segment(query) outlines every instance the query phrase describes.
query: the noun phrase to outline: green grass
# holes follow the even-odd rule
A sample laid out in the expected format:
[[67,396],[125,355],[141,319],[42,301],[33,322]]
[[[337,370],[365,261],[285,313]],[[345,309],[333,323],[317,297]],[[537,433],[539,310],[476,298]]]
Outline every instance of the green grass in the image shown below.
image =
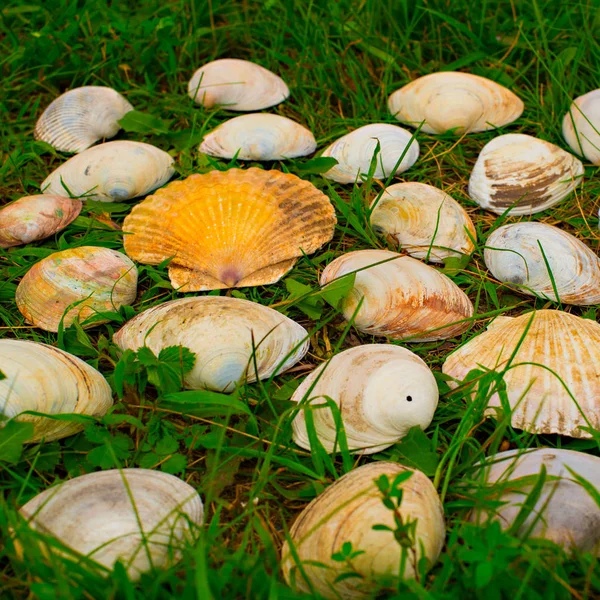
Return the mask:
[[[312,333],[310,354],[290,374],[240,388],[235,399],[250,408],[249,414],[232,406],[188,405],[160,399],[161,391],[146,383],[148,371],[132,362],[122,389],[114,372],[120,356],[109,340],[120,324],[137,312],[175,297],[164,267],[140,266],[139,296],[132,308],[124,308],[107,324],[85,331],[73,327],[56,336],[28,326],[15,307],[14,294],[19,280],[36,261],[59,249],[90,244],[122,249],[122,233],[106,224],[107,216],[119,225],[133,204],[86,204],[79,219],[51,240],[0,252],[0,335],[56,344],[97,366],[115,387],[117,403],[110,416],[76,436],[57,442],[26,446],[17,456],[0,455],[0,531],[0,598],[80,599],[303,598],[286,587],[279,572],[279,550],[295,517],[312,498],[351,467],[373,460],[396,460],[419,468],[431,477],[444,502],[448,531],[442,557],[425,579],[397,583],[403,598],[578,599],[600,597],[600,567],[591,553],[568,554],[545,540],[520,540],[494,525],[475,526],[464,519],[472,506],[486,502],[487,492],[475,479],[474,463],[499,449],[553,446],[600,454],[598,441],[528,434],[511,428],[508,419],[483,419],[483,409],[490,392],[481,384],[474,403],[466,403],[464,389],[451,392],[439,370],[449,352],[481,331],[494,314],[518,315],[532,308],[557,308],[557,304],[518,294],[492,280],[483,263],[482,250],[488,233],[503,223],[516,221],[484,212],[466,196],[468,177],[481,147],[499,133],[487,132],[460,138],[419,133],[420,161],[396,180],[418,181],[442,187],[466,208],[476,224],[479,245],[468,265],[448,265],[443,269],[470,297],[477,308],[472,328],[458,340],[410,345],[436,373],[442,394],[434,420],[428,430],[368,459],[343,454],[336,458],[300,450],[291,442],[292,393],[303,376],[338,350],[364,343],[383,342],[350,328],[337,311],[315,295],[321,269],[336,256],[353,249],[386,247],[368,228],[368,205],[382,187],[376,180],[353,190],[304,171],[300,160],[271,166],[300,173],[331,197],[340,221],[333,242],[316,254],[301,260],[287,278],[297,282],[237,290],[230,293],[280,309]],[[544,0],[476,3],[436,0],[370,0],[321,3],[296,0],[224,0],[117,2],[107,0],[6,2],[0,9],[1,118],[0,125],[2,203],[37,192],[45,176],[66,158],[32,136],[34,124],[44,106],[66,89],[89,84],[110,85],[124,94],[136,109],[160,119],[144,133],[122,132],[117,139],[136,139],[156,144],[176,157],[178,177],[215,168],[195,150],[203,133],[232,115],[225,110],[204,110],[187,98],[187,81],[198,66],[218,57],[248,58],[280,74],[290,86],[291,97],[272,111],[297,120],[313,130],[320,148],[351,129],[372,122],[394,122],[386,108],[387,95],[416,77],[438,70],[460,69],[494,79],[519,93],[527,107],[521,119],[501,131],[533,134],[566,148],[559,128],[572,98],[600,87],[600,7],[592,2]],[[18,507],[55,482],[87,472],[119,466],[156,468],[174,473],[198,488],[208,511],[198,543],[185,549],[182,561],[170,570],[145,575],[139,583],[130,583],[121,567],[105,579],[93,565],[44,555],[24,532],[28,561],[19,562],[7,528],[23,529],[16,516]],[[583,184],[561,204],[531,218],[562,227],[598,251],[599,169],[587,166]],[[564,309],[594,319],[598,307]],[[485,375],[484,381],[493,386],[497,376]]]

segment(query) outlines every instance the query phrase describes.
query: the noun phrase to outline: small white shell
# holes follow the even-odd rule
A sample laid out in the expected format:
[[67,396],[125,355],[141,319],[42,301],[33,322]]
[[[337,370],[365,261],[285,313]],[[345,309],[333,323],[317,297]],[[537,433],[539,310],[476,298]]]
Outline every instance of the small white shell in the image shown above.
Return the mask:
[[[340,183],[348,183],[361,182],[361,175],[367,175],[378,143],[381,149],[377,155],[377,164],[374,174],[374,178],[381,179],[407,170],[416,162],[419,156],[419,145],[415,138],[411,143],[412,134],[399,126],[388,124],[369,124],[353,131],[334,142],[323,152],[322,156],[335,158],[339,163],[325,173],[324,177]],[[410,141],[410,145],[401,162],[397,164]]]
[[85,195],[85,199],[89,199],[109,202],[126,200],[144,195],[166,183],[174,175],[173,159],[170,155],[156,147],[145,143],[129,141],[116,141],[100,144],[72,157],[50,174],[41,185],[43,193],[66,196],[71,195],[77,197]]
[[99,86],[87,86],[71,90],[61,95],[50,104],[42,114],[36,124],[34,135],[37,139],[47,142],[60,151],[69,152],[81,152],[99,140],[113,138],[121,128],[118,122],[127,112],[133,110],[133,106],[120,94],[112,88]]
[[193,75],[188,84],[188,95],[196,102],[210,108],[219,105],[234,111],[258,111],[278,104],[286,99],[289,95],[289,88],[280,77],[261,66],[249,61],[237,59],[219,59],[206,64],[197,70]]
[[561,302],[578,305],[590,305],[600,303],[600,260],[595,253],[582,242],[568,233],[556,227],[536,222],[523,222],[503,226],[494,231],[488,238],[484,252],[484,261],[493,276],[502,282],[516,285],[521,292],[526,294],[557,301],[555,289]]
[[476,230],[466,211],[450,196],[436,187],[416,182],[406,182],[387,187],[379,200],[374,200],[375,207],[371,213],[370,222],[372,228],[379,234],[393,236],[402,249],[416,258],[433,262],[442,262],[449,257],[455,257],[473,252]]
[[256,160],[260,161],[275,160],[283,160],[307,155],[313,153],[317,146],[313,134],[307,129],[298,123],[285,117],[274,114],[255,113],[236,117],[227,121],[219,126],[205,137],[199,148],[200,152],[217,157],[230,159],[237,155],[239,160]]
[[559,202],[569,194],[580,184],[584,169],[581,161],[553,144],[525,134],[507,134],[496,137],[484,146],[472,171],[469,182],[469,196],[482,207],[498,214],[502,214],[510,207],[509,215],[528,215],[543,211]]
[[563,119],[562,128],[563,136],[575,154],[586,157],[593,165],[600,165],[600,88],[575,99],[568,112]]

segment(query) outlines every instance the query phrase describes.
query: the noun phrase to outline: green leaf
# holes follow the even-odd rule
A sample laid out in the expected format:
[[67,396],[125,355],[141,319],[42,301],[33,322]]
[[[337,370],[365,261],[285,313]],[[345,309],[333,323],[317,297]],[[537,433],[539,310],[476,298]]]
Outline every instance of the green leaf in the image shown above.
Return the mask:
[[434,477],[439,462],[439,458],[432,446],[431,441],[419,426],[415,426],[409,430],[408,434],[401,440],[397,448],[398,455],[403,458],[403,462],[420,470],[428,476]]
[[341,301],[346,298],[355,285],[356,273],[351,273],[334,281],[323,289],[320,294],[325,300],[328,303],[334,308],[338,308]]
[[319,292],[315,292],[311,287],[300,282],[292,278],[287,278],[285,281],[286,288],[290,294],[289,299],[294,300],[294,305],[312,319],[317,320],[321,317],[322,313],[323,300],[319,296]]
[[164,400],[175,403],[219,406],[227,407],[232,412],[242,413],[252,415],[252,413],[246,404],[238,400],[236,394],[229,395],[205,390],[195,390],[168,394],[164,396]]
[[295,162],[293,165],[294,170],[298,173],[303,175],[310,174],[318,174],[325,173],[339,163],[334,157],[318,157],[302,162]]
[[160,440],[155,446],[154,451],[159,455],[166,455],[175,453],[179,448],[179,444],[177,440],[171,436],[167,435]]
[[196,355],[188,349],[182,346],[170,346],[161,350],[158,356],[158,361],[164,364],[168,364],[175,368],[183,374],[185,374],[193,368],[196,360]]
[[163,120],[152,115],[136,110],[132,110],[125,114],[118,122],[121,127],[127,132],[131,132],[143,134],[170,134],[170,129],[169,122]]
[[14,464],[18,462],[22,453],[24,443],[33,436],[34,430],[34,425],[29,422],[21,422],[10,419],[0,430],[0,461],[5,462],[10,464]]
[[0,370],[0,381],[6,379],[6,375]]
[[187,465],[187,458],[183,454],[175,453],[161,465],[161,470],[168,473],[173,474],[178,474],[184,471]]
[[477,588],[482,588],[488,585],[492,578],[494,570],[493,563],[488,561],[478,563],[475,572],[475,584]]

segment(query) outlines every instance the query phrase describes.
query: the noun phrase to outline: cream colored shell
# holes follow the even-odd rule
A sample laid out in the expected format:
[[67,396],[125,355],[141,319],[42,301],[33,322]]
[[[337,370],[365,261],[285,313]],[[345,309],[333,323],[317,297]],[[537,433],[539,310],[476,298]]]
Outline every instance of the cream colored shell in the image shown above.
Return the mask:
[[528,135],[520,134],[507,134],[496,137],[484,146],[472,171],[469,182],[469,196],[482,207],[498,214],[503,214],[510,208],[509,215],[529,215],[543,211],[558,203],[573,191],[580,183],[584,170],[581,161],[553,144]]
[[385,250],[359,250],[342,255],[329,264],[323,271],[320,282],[322,287],[350,273],[356,273],[354,286],[341,306],[344,316],[348,321],[355,315],[353,322],[357,329],[372,335],[388,336],[392,339],[419,342],[446,339],[460,334],[468,328],[473,314],[473,306],[467,296],[445,275],[415,259]]
[[562,128],[563,136],[573,151],[577,154],[584,157],[594,165],[600,165],[600,88],[575,99],[568,112],[563,119]]
[[456,257],[473,252],[476,238],[476,230],[466,211],[450,196],[434,186],[413,182],[406,182],[387,187],[379,199],[375,198],[370,219],[371,227],[379,234],[393,237],[402,249],[415,258],[437,262],[442,262],[449,257]]
[[[442,505],[435,489],[427,477],[422,473],[392,462],[375,462],[357,468],[340,478],[310,503],[298,517],[291,529],[290,536],[301,566],[293,555],[287,540],[282,549],[282,568],[285,579],[292,588],[308,594],[313,589],[327,599],[348,600],[371,598],[373,589],[387,577],[415,578],[417,561],[426,558],[430,566],[437,560],[445,539],[445,525]],[[403,495],[399,510],[404,522],[416,522],[414,544],[405,550],[395,541],[393,532],[373,529],[374,525],[385,525],[395,530],[394,513],[382,504],[383,497],[374,481],[385,475],[392,484],[395,477],[412,470],[411,478],[401,484]],[[336,583],[336,578],[350,570],[346,561],[333,561],[332,555],[339,552],[345,542],[351,543],[353,551],[364,551],[351,560],[352,567],[361,577],[345,578]],[[406,559],[402,574],[400,568],[403,553]],[[303,571],[310,582],[306,581]]]
[[[34,411],[53,415],[71,413],[101,417],[112,407],[112,394],[109,384],[99,372],[77,357],[52,346],[30,341],[10,339],[0,339],[0,369],[6,378],[0,380],[0,414],[8,418],[16,417],[26,411]],[[86,426],[83,422],[54,420],[34,415],[21,415],[18,420],[34,423],[34,434],[27,442],[49,441],[69,436],[81,431]]]
[[238,382],[252,382],[283,372],[298,362],[308,351],[308,333],[304,328],[275,310],[249,301],[229,297],[200,296],[171,301],[148,309],[124,325],[114,336],[113,340],[120,348],[136,350],[145,345],[157,354],[167,346],[180,345],[189,349],[196,355],[195,365],[185,378],[185,386],[192,389],[206,388],[217,391],[231,391]]
[[390,112],[400,121],[415,127],[424,121],[422,131],[429,133],[444,133],[452,129],[457,134],[490,130],[510,123],[519,118],[524,109],[524,104],[516,95],[506,88],[486,78],[466,73],[449,71],[434,73],[418,78],[390,95],[388,105]]

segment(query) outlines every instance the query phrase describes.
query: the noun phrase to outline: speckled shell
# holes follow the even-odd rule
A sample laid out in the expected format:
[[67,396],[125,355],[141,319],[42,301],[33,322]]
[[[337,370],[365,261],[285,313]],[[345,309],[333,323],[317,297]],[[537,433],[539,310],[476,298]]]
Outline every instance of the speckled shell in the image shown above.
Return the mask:
[[505,283],[513,284],[523,293],[557,301],[555,288],[561,302],[568,304],[589,305],[600,303],[600,260],[595,253],[582,242],[568,233],[556,227],[536,222],[523,222],[503,226],[494,231],[487,240],[484,255],[485,264],[494,277]]
[[503,214],[509,207],[513,206],[507,214],[514,215],[529,215],[543,211],[561,201],[579,185],[584,171],[581,161],[553,144],[528,135],[520,134],[507,134],[496,137],[484,146],[472,171],[469,182],[469,196],[482,207],[497,214]]
[[[512,450],[491,456],[486,460],[486,466],[482,469],[483,481],[489,485],[495,484],[491,499],[504,503],[493,511],[475,509],[471,514],[471,521],[483,524],[488,517],[498,521],[504,529],[511,527],[539,476],[543,465],[546,470],[545,482],[533,509],[518,530],[521,535],[551,540],[567,549],[577,549],[581,551],[590,551],[600,554],[600,509],[597,502],[577,479],[575,474],[587,481],[595,490],[600,490],[600,458],[572,450],[543,448],[525,451]],[[520,478],[530,478],[524,481]]]
[[68,226],[80,213],[82,206],[81,200],[49,195],[36,195],[23,197],[4,207],[0,211],[0,248],[8,248],[37,241],[51,236]]
[[361,331],[374,335],[388,336],[392,339],[418,342],[438,340],[454,337],[469,328],[470,322],[465,320],[473,316],[473,306],[467,296],[445,275],[415,259],[385,250],[359,250],[342,255],[329,264],[322,273],[320,284],[324,286],[345,275],[356,272],[354,287],[343,302],[342,309],[347,321],[352,318],[361,300],[362,304],[354,319],[354,325]]
[[290,174],[252,168],[247,170],[212,171],[203,175],[195,174],[182,181],[173,182],[133,208],[123,224],[125,250],[130,257],[145,264],[157,264],[173,256],[169,266],[169,277],[174,287],[184,292],[273,284],[290,270],[300,256],[314,252],[332,238],[336,221],[334,209],[326,195],[310,183]]
[[577,154],[584,157],[594,165],[600,165],[600,88],[575,99],[568,112],[563,119],[562,128],[563,136],[573,151]]
[[127,112],[133,110],[133,106],[120,94],[112,88],[99,86],[87,86],[71,90],[61,95],[50,104],[38,119],[34,132],[35,137],[50,144],[58,150],[66,152],[81,152],[94,144],[97,140],[112,138],[121,128],[118,122]]
[[449,257],[456,257],[473,252],[477,235],[474,225],[465,210],[450,196],[434,186],[413,182],[394,184],[386,188],[379,200],[375,199],[370,219],[371,227],[380,235],[392,236],[402,249],[416,258],[433,262],[442,262]]
[[519,118],[524,109],[524,104],[516,95],[506,88],[486,78],[462,72],[438,72],[421,77],[392,93],[388,100],[388,106],[391,113],[400,121],[415,127],[424,121],[421,131],[429,133],[444,133],[452,129],[457,134],[490,130],[510,123]]
[[151,308],[138,315],[122,327],[114,336],[113,340],[120,348],[136,350],[145,345],[157,354],[167,346],[180,345],[189,349],[196,355],[195,367],[185,376],[184,385],[192,389],[206,388],[217,391],[232,391],[238,381],[252,382],[285,371],[302,359],[308,349],[308,333],[304,328],[275,310],[256,303],[230,297],[198,296],[168,302]]
[[203,521],[203,504],[194,488],[175,476],[153,470],[130,468],[119,470],[115,469],[86,474],[45,490],[22,507],[19,512],[29,521],[32,528],[58,539],[62,544],[110,569],[118,559],[122,561],[131,579],[138,579],[141,573],[155,569],[168,568],[181,558],[181,548],[193,542]]
[[[339,408],[347,439],[349,449],[367,454],[378,452],[396,443],[406,435],[411,427],[418,426],[424,429],[430,424],[438,402],[438,390],[435,378],[429,368],[417,355],[402,347],[386,344],[372,344],[355,347],[341,352],[307,376],[290,399],[295,402],[301,402],[306,398],[306,407],[326,406],[326,397],[334,401]],[[339,449],[338,430],[330,408],[311,409],[316,433],[321,443],[329,453]],[[303,408],[293,420],[293,439],[301,447],[311,449]]]
[[[377,156],[377,164],[374,174],[375,178],[382,179],[394,174],[403,172],[410,168],[417,160],[419,155],[419,145],[415,138],[411,143],[411,133],[401,127],[389,124],[369,124],[353,131],[342,137],[332,144],[323,152],[322,156],[335,158],[339,163],[322,175],[339,183],[347,183],[362,182],[361,175],[367,176],[378,141],[380,145],[380,150]],[[409,142],[410,145],[400,164],[396,166]]]
[[[0,413],[9,419],[27,411],[34,411],[49,414],[73,413],[100,417],[106,414],[112,404],[112,394],[109,384],[99,372],[77,357],[52,346],[30,341],[10,339],[0,339],[0,368],[5,377],[0,382]],[[85,423],[73,421],[60,421],[32,415],[21,415],[18,420],[34,423],[34,434],[27,442],[50,441],[69,436],[83,430]]]
[[309,155],[315,151],[317,146],[313,134],[307,129],[298,123],[285,117],[274,114],[258,113],[238,116],[225,122],[206,136],[199,148],[200,152],[217,157],[230,159],[237,155],[239,160],[256,160],[260,161],[281,160]]
[[188,95],[199,104],[207,108],[211,108],[218,105],[233,111],[258,111],[278,104],[286,99],[290,93],[288,87],[281,78],[263,67],[249,61],[237,59],[219,59],[206,64],[197,70],[193,75],[188,84]]
[[174,175],[173,158],[165,152],[149,144],[130,141],[112,141],[95,146],[69,159],[49,175],[41,185],[43,193],[67,196],[83,196],[87,199],[109,202],[126,200],[144,195],[166,183]]
[[[328,600],[349,600],[371,598],[374,585],[381,585],[387,577],[415,578],[417,561],[426,558],[431,566],[437,559],[445,539],[445,524],[441,502],[435,488],[423,473],[395,463],[379,461],[359,467],[340,478],[310,503],[298,517],[291,529],[290,535],[301,566],[311,585],[307,582],[286,540],[282,549],[282,568],[285,579],[292,588],[307,593],[313,589]],[[402,501],[399,510],[405,522],[416,522],[415,545],[405,550],[395,541],[393,531],[374,530],[374,525],[386,525],[395,531],[394,512],[383,505],[383,497],[374,481],[385,475],[392,484],[395,477],[412,470],[412,477],[400,484],[403,492]],[[336,578],[349,570],[347,563],[332,560],[332,555],[340,551],[344,542],[351,542],[353,551],[363,550],[362,554],[352,558],[352,567],[361,577],[346,578],[336,582]],[[403,552],[406,557],[403,573],[399,573]]]
[[[124,305],[130,305],[136,297],[137,289],[137,270],[133,262],[124,255],[108,248],[84,246],[54,253],[35,264],[23,277],[17,288],[15,300],[18,308],[28,322],[46,331],[57,332],[64,314],[63,327],[67,327],[77,318],[81,323],[100,312],[112,312]],[[107,321],[103,320],[96,320],[86,326],[92,327]],[[65,313],[72,303],[79,303],[70,309]]]
[[[582,427],[600,428],[600,323],[556,310],[541,310],[516,317],[497,317],[483,334],[476,336],[449,356],[443,366],[443,372],[459,381],[463,380],[471,369],[489,369],[501,373],[506,369],[511,355],[516,352],[508,370],[503,376],[509,403],[512,409],[511,423],[513,427],[534,433],[556,433],[573,437],[592,437]],[[489,398],[489,407],[501,407],[499,396],[496,392]],[[494,416],[498,410],[490,408],[487,413]]]

